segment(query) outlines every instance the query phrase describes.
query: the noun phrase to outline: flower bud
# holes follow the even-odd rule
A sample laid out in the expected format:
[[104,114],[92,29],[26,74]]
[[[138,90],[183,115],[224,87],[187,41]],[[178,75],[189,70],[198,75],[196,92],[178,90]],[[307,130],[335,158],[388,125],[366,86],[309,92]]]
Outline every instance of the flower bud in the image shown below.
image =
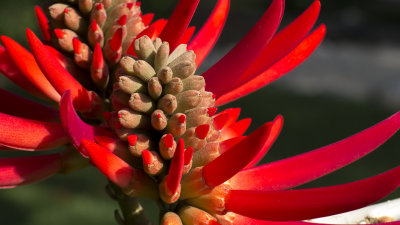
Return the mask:
[[192,206],[186,206],[182,208],[181,208],[178,213],[184,225],[195,225],[199,224],[206,225],[213,225],[218,224],[217,219],[212,216],[206,212],[200,209],[196,208]]
[[167,131],[167,132],[171,133],[174,137],[178,137],[184,134],[186,130],[186,118],[185,114],[180,113],[176,113],[168,120]]
[[185,111],[196,107],[201,103],[202,99],[201,92],[193,90],[189,90],[180,93],[176,95],[177,103],[178,101],[178,106],[176,110],[178,112],[185,112]]
[[164,95],[158,102],[158,108],[162,110],[168,115],[172,114],[176,109],[177,107],[177,100],[175,96],[168,94],[166,95]]
[[149,113],[154,110],[154,104],[151,99],[151,98],[144,94],[140,93],[133,93],[130,98],[129,100],[129,104],[130,108],[138,112],[147,113]]
[[64,9],[64,22],[67,27],[77,33],[82,35],[86,34],[86,33],[88,26],[85,19],[73,8],[72,7],[68,7]]
[[147,125],[150,125],[150,118],[137,112],[133,110],[129,109],[123,109],[118,111],[118,115],[119,121],[123,127],[128,128],[145,128],[149,126]]
[[162,84],[166,84],[172,80],[172,76],[173,76],[172,70],[168,67],[163,67],[159,70],[158,71],[157,76]]
[[156,77],[152,77],[148,82],[148,92],[149,94],[152,99],[156,100],[161,96],[163,89],[161,84],[158,78]]
[[205,85],[205,81],[203,76],[194,75],[182,80],[183,85],[183,89],[184,91],[189,90],[197,90],[199,91],[204,90]]
[[168,62],[169,52],[170,51],[168,42],[163,42],[165,43],[162,43],[160,47],[159,47],[155,56],[154,63],[155,70],[158,71],[162,68],[167,65]]
[[117,79],[119,80],[118,83],[119,87],[123,92],[127,94],[131,94],[139,92],[144,93],[147,91],[145,86],[139,78],[132,76],[121,76]]
[[175,50],[171,53],[170,54],[168,60],[167,65],[173,61],[178,57],[187,51],[187,45],[185,44],[181,44],[175,48]]
[[183,91],[183,84],[181,79],[176,77],[174,77],[170,82],[166,84],[163,90],[163,94],[169,94],[176,95]]
[[133,67],[134,75],[142,80],[147,82],[148,80],[149,82],[150,78],[156,75],[156,73],[151,65],[146,62],[147,61],[141,60],[137,60],[133,65]]
[[162,157],[167,160],[171,159],[174,155],[176,148],[176,143],[172,134],[164,134],[160,140],[159,145],[159,150]]
[[183,225],[181,220],[179,216],[176,214],[172,212],[168,212],[164,214],[161,220],[160,225]]
[[151,116],[151,123],[153,128],[160,131],[164,129],[167,125],[167,119],[163,111],[158,109],[154,111],[153,112]]
[[135,39],[134,46],[135,52],[139,58],[144,60],[150,64],[153,64],[155,55],[156,55],[156,51],[152,42],[150,38],[146,35],[145,35],[140,38],[136,40]]
[[164,168],[164,164],[162,159],[161,158],[155,151],[143,150],[142,152],[143,164],[143,168],[146,173],[153,176],[160,174],[163,170]]

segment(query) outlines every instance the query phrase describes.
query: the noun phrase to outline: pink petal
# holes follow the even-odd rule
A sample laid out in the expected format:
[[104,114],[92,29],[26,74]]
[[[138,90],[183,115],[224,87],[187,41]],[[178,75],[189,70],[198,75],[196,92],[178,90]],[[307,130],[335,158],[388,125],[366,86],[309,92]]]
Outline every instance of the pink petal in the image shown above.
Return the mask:
[[271,67],[251,80],[244,84],[225,93],[216,99],[216,105],[219,106],[235,100],[259,89],[284,75],[296,67],[304,61],[316,48],[322,40],[326,32],[326,27],[323,25],[321,25],[313,32],[308,36],[291,52],[286,56],[276,63]]
[[[58,110],[48,106],[35,102],[25,98],[23,98],[5,90],[0,88],[0,112],[7,114],[25,118],[29,119],[45,121],[50,121],[52,122],[59,121],[59,114]],[[10,104],[10,102],[14,103],[16,104]]]
[[265,71],[279,60],[285,56],[297,46],[305,37],[308,34],[315,23],[320,11],[320,2],[316,0],[308,9],[293,22],[286,27],[276,35],[273,38],[263,51],[259,57],[240,79],[237,81],[236,85],[240,85],[250,80],[259,74]]
[[226,55],[217,63],[203,74],[207,84],[206,89],[207,90],[212,92],[218,96],[231,89],[239,78],[243,75],[259,56],[263,50],[275,33],[280,23],[283,14],[284,4],[284,0],[274,0],[271,4],[269,8],[258,22],[242,40]]
[[247,118],[239,121],[228,126],[223,128],[221,131],[220,135],[220,139],[221,141],[229,139],[240,136],[242,136],[250,125],[251,121],[251,118]]
[[60,96],[44,75],[37,64],[35,59],[29,51],[28,51],[16,42],[10,38],[6,36],[1,36],[1,39],[11,58],[14,62],[17,67],[28,80],[34,85],[43,93],[55,102],[59,102]]
[[178,4],[169,19],[167,24],[160,35],[161,40],[168,42],[171,50],[171,52],[178,46],[194,14],[198,4],[200,0],[180,0]]
[[268,151],[277,138],[281,130],[283,123],[283,117],[280,115],[278,115],[271,124],[270,132],[268,136],[268,138],[264,146],[264,147],[253,160],[253,161],[249,163],[246,167],[247,168],[255,166],[256,164],[260,162],[260,161]]
[[188,49],[193,50],[196,54],[196,65],[199,66],[207,56],[217,41],[220,35],[223,28],[229,12],[230,0],[218,0],[217,4],[214,9],[212,13],[203,26],[190,43],[189,42]]
[[385,120],[371,127],[352,136],[332,144],[309,152],[261,166],[242,171],[231,179],[231,184],[235,189],[248,190],[263,190],[267,191],[291,188],[313,180],[343,167],[355,161],[373,151],[393,135],[400,127],[400,111]]
[[67,143],[68,139],[61,124],[57,123],[53,123],[34,120],[26,119],[9,115],[0,112],[0,144],[8,147],[18,149],[31,151],[34,150],[45,150],[58,147]]
[[214,187],[219,185],[229,179],[246,166],[258,155],[259,151],[261,151],[265,145],[268,139],[270,131],[270,126],[267,124],[265,124],[252,133],[243,140],[209,163],[203,167],[203,174],[204,182],[210,187]]
[[63,125],[69,137],[71,142],[75,148],[79,150],[84,157],[88,157],[87,153],[84,148],[80,148],[81,143],[83,139],[88,139],[86,140],[95,141],[95,136],[106,132],[102,130],[102,128],[89,125],[82,121],[76,112],[72,103],[72,98],[71,94],[68,89],[63,95],[60,102],[60,114]]
[[4,47],[0,45],[0,73],[1,73],[18,86],[35,96],[43,99],[47,99],[47,97],[41,93],[41,91],[34,86],[32,84],[18,69],[14,62],[13,62],[11,58]]
[[345,184],[327,187],[295,190],[271,191],[232,190],[225,199],[225,206],[226,210],[256,219],[283,221],[301,220],[327,216],[357,209],[373,203],[381,199],[396,189],[400,184],[400,167],[396,168],[381,174],[367,179]]
[[0,158],[0,188],[11,188],[22,185],[29,184],[34,182],[38,182],[51,176],[58,172],[61,167],[61,162],[59,154],[54,154],[50,155],[43,155],[30,157],[8,158]]
[[58,92],[59,94],[63,94],[67,90],[71,90],[71,95],[73,99],[74,105],[78,111],[90,111],[94,108],[93,103],[98,101],[93,93],[88,92],[78,81],[73,78],[71,74],[55,59],[54,55],[49,52],[46,48],[31,30],[27,29],[27,37],[29,45],[38,64],[43,73]]

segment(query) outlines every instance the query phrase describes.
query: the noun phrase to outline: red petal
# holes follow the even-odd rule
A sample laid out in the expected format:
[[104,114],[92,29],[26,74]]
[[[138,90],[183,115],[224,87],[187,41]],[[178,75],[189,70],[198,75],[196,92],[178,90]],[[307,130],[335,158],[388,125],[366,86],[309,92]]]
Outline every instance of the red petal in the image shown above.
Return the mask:
[[50,32],[49,21],[46,16],[42,9],[38,6],[35,6],[35,11],[36,17],[38,21],[39,27],[41,31],[43,37],[46,42],[52,41],[51,40],[51,36]]
[[161,40],[168,42],[171,50],[171,52],[178,46],[191,20],[195,11],[200,0],[180,0],[178,4],[169,19],[167,24],[160,35]]
[[82,144],[88,153],[90,159],[93,164],[109,179],[114,183],[123,188],[127,187],[130,183],[134,176],[133,174],[138,172],[128,164],[121,159],[116,156],[107,149],[91,141],[83,139]]
[[193,148],[191,147],[189,147],[185,150],[184,155],[184,165],[188,165],[191,161],[193,156]]
[[10,38],[5,36],[1,36],[1,39],[9,54],[12,59],[17,67],[22,73],[25,77],[43,93],[55,102],[59,102],[60,96],[44,75],[37,64],[35,59],[29,51],[28,51],[16,42]]
[[235,123],[223,128],[221,131],[220,135],[220,139],[221,141],[229,139],[240,136],[242,136],[250,125],[251,121],[251,118],[247,118],[239,121]]
[[233,138],[220,142],[219,145],[219,149],[218,149],[220,154],[222,154],[228,150],[232,148],[237,144],[242,141],[247,137],[245,136],[241,136]]
[[[0,88],[0,112],[12,115],[29,119],[45,121],[53,121],[51,122],[59,121],[60,116],[58,110],[48,106],[44,105],[16,95],[12,93]],[[14,103],[16,104],[10,104],[10,102]]]
[[203,167],[203,177],[206,184],[210,187],[214,187],[219,185],[229,179],[246,166],[257,156],[258,152],[262,150],[266,143],[268,139],[270,131],[270,127],[267,123],[259,128],[243,140],[236,145],[229,149],[223,154],[218,157]]
[[26,119],[5,114],[0,113],[0,145],[3,145],[7,147],[24,150],[43,150],[58,147],[67,143],[67,138],[63,128],[61,124],[57,123],[53,123],[34,120]]
[[237,85],[243,84],[266,70],[274,64],[280,59],[285,56],[297,46],[305,37],[309,33],[315,22],[319,14],[320,10],[320,2],[316,0],[308,9],[293,22],[278,33],[274,37],[263,51],[257,60],[253,64],[239,80],[236,84]]
[[95,102],[95,97],[84,88],[79,82],[74,79],[64,67],[62,67],[53,54],[51,54],[31,30],[27,29],[27,34],[28,42],[39,66],[42,71],[50,82],[61,95],[63,93],[67,90],[71,89],[71,95],[73,99],[75,108],[80,111],[90,111],[93,107],[93,102]]
[[259,89],[284,75],[296,67],[304,61],[316,48],[322,40],[326,32],[326,27],[323,25],[321,25],[298,45],[295,49],[286,56],[276,63],[271,67],[251,80],[244,84],[230,91],[225,93],[216,100],[216,106],[219,106],[235,100],[248,94]]
[[8,158],[0,158],[0,188],[12,188],[18,186],[40,181],[58,172],[61,166],[60,154],[54,154],[50,155],[43,155],[30,157]]
[[313,151],[292,157],[261,166],[242,171],[235,176],[231,181],[232,186],[236,189],[249,190],[278,190],[290,188],[311,181],[345,166],[355,161],[371,152],[382,144],[394,134],[400,127],[400,111],[385,120],[371,127],[352,136],[327,146],[317,149]]
[[192,26],[188,28],[185,32],[183,36],[180,41],[180,44],[187,44],[189,42],[193,35],[195,31],[196,27]]
[[216,115],[217,116],[221,114],[226,113],[229,115],[229,119],[224,126],[228,126],[236,122],[239,117],[241,110],[241,108],[229,108],[221,112]]
[[83,148],[79,148],[83,139],[86,139],[94,142],[96,134],[97,135],[105,134],[106,132],[99,127],[92,126],[87,124],[83,121],[80,118],[75,111],[74,107],[73,107],[71,94],[68,89],[63,95],[60,102],[60,114],[62,122],[64,127],[67,132],[71,142],[76,149],[78,149],[83,156],[88,157],[87,152],[85,152]]
[[17,67],[8,54],[6,50],[3,46],[0,45],[0,73],[1,73],[14,83],[23,89],[27,91],[33,95],[43,99],[47,99],[47,97],[43,95],[40,90],[33,86],[31,82],[19,71]]
[[381,174],[367,179],[345,184],[327,187],[295,190],[271,191],[261,191],[231,190],[225,200],[225,204],[226,210],[256,219],[284,221],[301,220],[332,215],[360,208],[376,202],[396,189],[400,184],[400,167],[396,168]]
[[256,164],[260,162],[260,161],[268,151],[277,138],[281,130],[283,123],[283,117],[280,115],[278,115],[271,124],[270,132],[268,136],[268,138],[264,146],[264,147],[253,160],[253,161],[249,163],[246,167],[246,168],[255,166]]
[[274,0],[271,4],[269,8],[258,22],[242,40],[226,55],[217,63],[203,74],[207,84],[206,89],[207,90],[212,92],[218,96],[231,89],[236,82],[244,73],[256,60],[275,33],[280,23],[283,14],[284,4],[284,0]]
[[154,14],[153,13],[149,13],[142,16],[142,21],[144,24],[144,26],[148,26],[150,24],[154,17]]
[[168,175],[166,179],[166,188],[169,192],[168,194],[171,196],[175,195],[175,194],[178,190],[180,182],[182,177],[184,162],[184,144],[183,139],[179,139],[175,153],[173,158],[172,158],[170,167]]
[[225,22],[227,18],[230,4],[230,0],[219,0],[212,13],[206,22],[193,39],[189,44],[188,47],[189,50],[193,50],[196,54],[196,65],[199,66],[207,56],[211,50],[214,46],[218,39],[224,26]]

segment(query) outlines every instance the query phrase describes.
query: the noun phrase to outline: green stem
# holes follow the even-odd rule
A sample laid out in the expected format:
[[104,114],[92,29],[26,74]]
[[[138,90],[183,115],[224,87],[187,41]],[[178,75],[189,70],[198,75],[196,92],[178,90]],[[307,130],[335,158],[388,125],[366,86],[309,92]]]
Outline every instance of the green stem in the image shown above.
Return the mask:
[[118,211],[115,212],[116,220],[122,225],[153,225],[147,218],[144,213],[144,211],[142,207],[136,198],[124,194],[121,188],[110,182],[108,186],[108,192],[111,197],[118,202],[123,216],[123,218],[120,217]]

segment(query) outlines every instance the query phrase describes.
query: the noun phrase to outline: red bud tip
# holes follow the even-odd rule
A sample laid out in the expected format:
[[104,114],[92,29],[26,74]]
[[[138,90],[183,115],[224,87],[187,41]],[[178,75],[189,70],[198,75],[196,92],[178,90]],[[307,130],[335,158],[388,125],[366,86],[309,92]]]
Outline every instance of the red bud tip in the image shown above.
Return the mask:
[[175,195],[178,190],[180,182],[182,177],[184,162],[184,143],[183,139],[179,139],[178,143],[177,144],[177,148],[173,158],[172,158],[168,175],[166,179],[166,185],[167,193],[170,197],[171,196]]
[[95,19],[93,19],[92,24],[91,22],[90,28],[93,32],[97,31],[98,27],[97,23]]
[[185,166],[189,164],[192,159],[193,155],[193,149],[192,147],[188,147],[185,151],[184,156],[184,164]]
[[65,8],[64,11],[65,15],[66,14],[69,12],[69,8]]
[[130,135],[127,137],[129,145],[131,146],[135,146],[137,141],[137,137],[138,139],[137,135]]
[[152,164],[152,155],[150,151],[148,150],[143,150],[142,153],[143,162],[145,165],[149,165]]
[[198,138],[200,139],[204,139],[206,138],[210,128],[210,125],[208,124],[205,124],[201,125],[197,127],[196,126],[195,132]]
[[104,65],[103,53],[102,52],[101,47],[99,43],[96,43],[93,55],[93,62],[92,62],[94,69],[99,70],[97,69],[102,69]]
[[118,118],[122,118],[122,115],[118,113],[117,116],[118,114]]
[[[126,5],[129,10],[131,10],[133,6],[133,5],[132,1],[131,3],[127,3],[127,5]],[[136,4],[138,3],[140,2],[136,2]]]
[[213,94],[212,97],[214,99],[216,99],[217,95],[216,97],[216,94]]
[[213,118],[213,127],[217,130],[221,130],[227,123],[230,117],[231,116],[227,113],[221,113],[223,114],[219,114]]
[[110,40],[110,46],[111,50],[116,52],[120,49],[122,44],[123,32],[122,28],[118,28],[120,29],[117,29],[113,36]]
[[122,26],[126,25],[127,19],[127,15],[123,15],[119,18],[118,23],[121,27]]
[[186,116],[185,115],[181,115],[178,119],[180,121],[178,122],[182,124],[185,123],[186,119]]
[[102,116],[106,121],[109,121],[111,117],[111,112],[104,112],[103,111]]
[[173,146],[173,144],[174,138],[172,134],[167,134],[165,138],[164,143],[166,148],[172,148]]
[[96,6],[97,11],[98,10],[102,10],[103,8],[103,4],[102,3],[98,3]]
[[161,118],[161,114],[159,113],[156,115],[159,120]]
[[215,107],[209,107],[207,110],[207,112],[209,116],[210,117],[214,115],[215,115],[215,114],[217,110],[217,108]]
[[60,29],[54,29],[54,32],[57,38],[58,39],[62,39],[64,36],[64,32]]
[[80,54],[82,50],[82,45],[81,41],[77,38],[73,38],[73,43],[74,53],[76,54]]
[[[141,2],[137,1],[136,4],[136,6],[140,7],[141,6]],[[134,4],[132,3],[131,3],[132,5]]]

